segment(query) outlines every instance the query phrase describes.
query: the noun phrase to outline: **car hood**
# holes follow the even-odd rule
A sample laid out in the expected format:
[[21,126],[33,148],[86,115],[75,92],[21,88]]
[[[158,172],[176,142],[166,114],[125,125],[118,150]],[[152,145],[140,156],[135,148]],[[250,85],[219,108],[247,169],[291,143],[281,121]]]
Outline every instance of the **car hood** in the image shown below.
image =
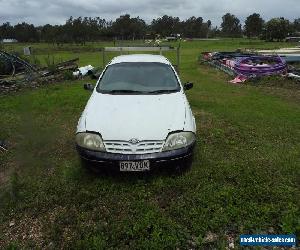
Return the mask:
[[85,121],[86,131],[92,131],[100,133],[102,136],[103,140],[122,140],[127,141],[131,139],[146,140],[164,140],[171,131],[183,130],[185,121],[186,103],[184,94],[180,92],[167,94],[151,95],[113,95],[94,92],[89,101],[85,111]]

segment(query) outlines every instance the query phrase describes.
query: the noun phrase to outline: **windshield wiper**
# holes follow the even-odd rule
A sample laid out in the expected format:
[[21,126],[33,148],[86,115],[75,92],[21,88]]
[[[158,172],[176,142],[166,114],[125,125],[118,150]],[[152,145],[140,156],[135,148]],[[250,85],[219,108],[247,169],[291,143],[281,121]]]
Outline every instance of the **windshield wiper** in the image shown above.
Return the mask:
[[179,89],[174,89],[172,90],[161,90],[149,91],[145,91],[129,90],[102,90],[101,93],[116,94],[128,93],[129,94],[154,94],[167,93],[171,93],[179,91]]
[[128,90],[105,90],[107,91],[103,91],[103,93],[114,93],[112,94],[117,93],[146,93],[142,91]]
[[154,93],[152,94],[166,93],[171,93],[179,91],[179,89],[175,89],[171,90],[158,90],[146,92],[151,94]]

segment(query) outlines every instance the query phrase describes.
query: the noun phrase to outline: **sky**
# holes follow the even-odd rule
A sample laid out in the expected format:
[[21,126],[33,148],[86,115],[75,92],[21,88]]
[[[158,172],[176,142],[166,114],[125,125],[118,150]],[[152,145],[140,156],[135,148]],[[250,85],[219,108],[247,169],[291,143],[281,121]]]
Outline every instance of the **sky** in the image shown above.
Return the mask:
[[225,13],[229,12],[237,16],[243,22],[247,16],[255,12],[260,14],[266,20],[275,17],[285,17],[292,21],[296,18],[300,18],[300,0],[146,0],[51,0],[0,0],[0,23],[7,22],[15,24],[23,21],[37,25],[52,24],[63,24],[69,16],[78,17],[78,16],[99,17],[109,20],[113,20],[123,14],[129,14],[133,17],[139,16],[148,23],[154,18],[166,15],[178,16],[183,20],[191,16],[202,17],[206,20],[211,20],[214,26],[219,26]]

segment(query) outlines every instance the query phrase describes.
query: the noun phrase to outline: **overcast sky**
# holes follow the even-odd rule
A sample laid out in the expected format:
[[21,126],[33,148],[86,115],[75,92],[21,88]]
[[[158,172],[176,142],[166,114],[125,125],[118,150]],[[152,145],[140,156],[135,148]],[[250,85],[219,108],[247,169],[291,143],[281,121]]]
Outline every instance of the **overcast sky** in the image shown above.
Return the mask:
[[260,13],[266,21],[272,17],[278,17],[282,16],[291,20],[300,17],[300,0],[51,0],[0,0],[0,23],[7,22],[14,24],[24,21],[37,25],[49,23],[54,24],[63,24],[68,17],[89,16],[94,17],[98,16],[108,20],[112,20],[121,15],[127,13],[134,17],[139,16],[149,23],[154,18],[156,18],[165,14],[179,17],[185,19],[191,16],[202,16],[205,20],[210,19],[214,25],[220,25],[222,15],[228,12],[234,14],[243,21],[249,15],[255,12]]

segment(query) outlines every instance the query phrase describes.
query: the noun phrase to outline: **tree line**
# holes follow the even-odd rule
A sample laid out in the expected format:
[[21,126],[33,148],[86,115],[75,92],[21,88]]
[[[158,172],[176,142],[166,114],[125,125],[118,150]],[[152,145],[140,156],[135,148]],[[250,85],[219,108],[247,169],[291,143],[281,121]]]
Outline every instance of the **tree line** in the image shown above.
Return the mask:
[[191,17],[185,20],[179,20],[181,18],[165,15],[154,20],[149,24],[139,17],[132,17],[128,14],[122,15],[114,21],[110,21],[97,17],[80,17],[76,18],[70,17],[63,25],[55,25],[47,24],[43,26],[37,26],[23,22],[12,26],[9,22],[3,23],[0,27],[0,39],[15,39],[21,42],[39,42],[41,41],[51,43],[79,43],[83,44],[88,41],[108,40],[115,39],[121,40],[138,39],[151,39],[179,34],[185,38],[199,38],[226,37],[239,37],[246,36],[250,38],[256,37],[267,40],[283,40],[286,36],[296,34],[300,31],[300,18],[296,19],[292,22],[282,17],[272,19],[266,22],[257,12],[247,17],[243,26],[241,22],[235,15],[228,13],[222,17],[222,22],[220,27],[213,27],[210,20],[204,21],[202,17]]

